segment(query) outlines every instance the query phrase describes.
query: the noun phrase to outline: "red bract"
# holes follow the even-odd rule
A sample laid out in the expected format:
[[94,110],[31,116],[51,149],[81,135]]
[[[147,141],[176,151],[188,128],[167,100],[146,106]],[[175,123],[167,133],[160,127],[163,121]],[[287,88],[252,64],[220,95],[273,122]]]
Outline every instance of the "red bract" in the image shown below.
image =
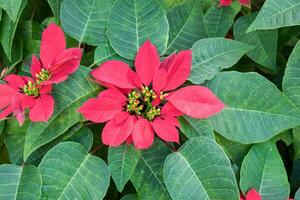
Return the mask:
[[40,51],[40,55],[41,63],[36,56],[32,56],[31,73],[33,77],[44,85],[61,82],[66,80],[70,74],[74,73],[79,67],[82,54],[81,48],[70,48],[66,49],[66,42],[64,34],[60,27],[52,23],[43,31]]
[[222,110],[224,105],[209,89],[202,86],[189,86],[178,89],[187,79],[191,70],[191,62],[192,58],[190,50],[181,51],[177,54],[173,54],[161,62],[155,46],[150,41],[146,41],[140,48],[136,56],[135,63],[136,73],[124,62],[114,60],[105,62],[90,73],[94,78],[108,88],[108,89],[100,93],[98,97],[89,99],[79,110],[85,118],[98,123],[107,122],[103,130],[102,136],[102,140],[104,144],[112,146],[118,146],[126,140],[128,142],[132,141],[137,149],[144,149],[150,147],[154,139],[154,133],[163,140],[169,142],[179,142],[179,136],[177,128],[179,124],[176,117],[185,114],[197,118],[206,118],[211,116]]
[[[232,4],[232,0],[220,0],[220,5],[223,6],[228,6]],[[240,3],[244,5],[250,5],[250,0],[239,0]]]
[[47,121],[52,114],[53,113],[54,103],[53,97],[49,94],[51,91],[52,87],[51,85],[45,86],[41,86],[36,84],[32,78],[23,76],[13,75],[9,75],[5,77],[6,84],[0,84],[0,95],[1,99],[0,108],[2,111],[0,114],[0,119],[6,118],[9,114],[13,113],[13,114],[19,122],[20,125],[22,125],[25,119],[24,115],[24,111],[27,107],[29,110],[29,116],[30,120],[34,122]]
[[255,189],[252,189],[248,191],[246,195],[246,197],[243,197],[241,194],[240,200],[262,200],[262,199],[260,195]]

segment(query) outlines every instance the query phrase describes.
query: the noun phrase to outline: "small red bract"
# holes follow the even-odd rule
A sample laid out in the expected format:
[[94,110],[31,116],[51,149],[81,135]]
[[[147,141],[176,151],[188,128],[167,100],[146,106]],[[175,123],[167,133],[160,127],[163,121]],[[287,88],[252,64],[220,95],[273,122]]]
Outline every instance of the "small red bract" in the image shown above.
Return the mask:
[[1,112],[0,115],[0,119],[2,119],[13,113],[21,126],[23,124],[25,119],[24,114],[24,110],[28,108],[29,110],[29,117],[32,122],[46,122],[52,116],[54,109],[54,100],[51,94],[52,88],[52,84],[61,82],[67,79],[69,75],[77,70],[79,66],[82,52],[80,48],[72,48],[66,49],[66,43],[63,31],[60,27],[54,24],[50,24],[43,32],[41,46],[41,53],[40,51],[41,63],[36,56],[32,56],[32,62],[30,71],[33,78],[29,77],[14,75],[9,75],[4,78],[5,84],[0,84],[0,96],[1,100],[0,107]]
[[[223,6],[228,6],[232,4],[232,0],[220,0],[220,5]],[[244,5],[250,5],[250,0],[239,0],[240,3]]]
[[243,198],[243,195],[241,195],[240,200],[262,200],[261,196],[260,195],[255,189],[252,189],[248,191],[245,198],[244,196]]
[[156,48],[150,41],[146,41],[140,48],[136,56],[135,63],[136,73],[124,62],[114,60],[105,62],[91,72],[91,75],[100,83],[109,89],[100,93],[97,98],[90,99],[80,107],[79,112],[83,114],[85,118],[94,122],[99,123],[107,122],[102,133],[102,142],[107,145],[112,146],[117,146],[121,144],[125,141],[132,142],[137,149],[145,149],[151,146],[154,140],[154,133],[163,140],[169,142],[179,142],[179,136],[177,128],[179,124],[176,117],[185,114],[195,118],[207,118],[217,113],[223,109],[224,105],[209,89],[202,86],[188,86],[175,90],[186,81],[191,71],[192,52],[189,50],[181,51],[177,54],[173,54],[161,62]]

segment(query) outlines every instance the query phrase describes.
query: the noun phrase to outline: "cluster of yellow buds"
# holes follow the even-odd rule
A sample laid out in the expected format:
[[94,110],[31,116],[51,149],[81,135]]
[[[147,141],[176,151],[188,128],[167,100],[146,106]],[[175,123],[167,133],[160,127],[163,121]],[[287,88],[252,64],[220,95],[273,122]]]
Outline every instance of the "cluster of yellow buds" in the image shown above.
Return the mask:
[[153,100],[157,98],[157,94],[152,90],[151,90],[146,86],[147,87],[142,86],[142,91],[143,99],[145,102],[149,102],[149,103]]
[[152,120],[157,116],[159,116],[161,111],[160,108],[152,107],[151,108],[146,114],[146,118],[150,120]]
[[37,82],[40,83],[41,83],[48,80],[50,78],[50,74],[46,69],[42,68],[40,72],[37,74],[35,74],[36,78],[37,78]]
[[39,88],[37,84],[35,83],[30,82],[32,81],[28,81],[28,82],[25,86],[24,84],[23,90],[24,94],[28,95],[29,96],[38,96],[39,94]]
[[127,106],[127,112],[133,112],[139,115],[141,115],[141,112],[143,108],[143,105],[140,105],[140,103],[139,99],[141,96],[141,94],[140,93],[136,91],[133,91],[129,93],[128,98],[129,102]]

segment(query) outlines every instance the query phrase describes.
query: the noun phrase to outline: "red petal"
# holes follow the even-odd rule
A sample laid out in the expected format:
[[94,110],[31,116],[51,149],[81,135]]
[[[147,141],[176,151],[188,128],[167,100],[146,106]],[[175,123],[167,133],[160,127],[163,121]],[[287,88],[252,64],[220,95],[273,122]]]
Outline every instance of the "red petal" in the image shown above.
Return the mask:
[[185,114],[195,118],[207,118],[219,112],[224,108],[224,104],[213,94],[211,90],[205,87],[201,86],[189,86],[180,89],[174,92],[166,98],[177,109]]
[[0,105],[0,109],[2,109],[6,107],[10,104],[12,103],[13,99],[18,98],[18,91],[11,87],[5,84],[0,84],[0,98],[1,96]]
[[60,27],[53,23],[52,23],[43,31],[42,36],[41,46],[40,53],[40,57],[42,62],[46,69],[48,66],[52,64],[56,56],[60,54],[64,51],[66,47],[66,43],[63,31]]
[[96,79],[101,82],[102,82],[113,85],[119,88],[130,89],[136,88],[135,82],[133,78],[135,77],[138,79],[137,75],[130,68],[126,63],[119,61],[114,60],[110,61],[107,61],[102,64],[97,68],[93,70],[92,69],[91,75]]
[[220,0],[220,5],[223,6],[228,6],[232,4],[232,0]]
[[185,51],[181,51],[177,54],[175,62],[172,65],[169,69],[168,72],[168,83],[164,90],[166,91],[175,89],[180,86],[187,80],[189,76],[191,71],[192,57],[192,51],[190,50],[183,50]]
[[[24,78],[24,77],[18,75],[12,74],[9,75],[4,78],[4,79],[11,87],[17,90],[18,90],[24,86],[27,82]],[[33,81],[32,79],[29,80]]]
[[32,77],[35,78],[37,77],[35,75],[39,73],[41,70],[41,64],[37,57],[34,55],[33,54],[32,59],[30,71]]
[[13,112],[13,110],[12,106],[9,106],[7,107],[0,112],[0,119],[3,119]]
[[112,120],[106,123],[105,127],[103,128],[102,135],[102,143],[110,146],[118,146],[124,142],[130,135],[132,132],[134,124],[134,120],[133,119],[129,114],[128,117],[123,123],[119,124],[115,124],[114,121],[115,120]]
[[127,97],[121,92],[117,89],[108,89],[104,91],[99,94],[98,97],[99,97],[103,98],[101,97],[111,98],[111,101],[113,101],[117,102],[122,105],[124,105],[126,103]]
[[153,130],[149,122],[145,119],[142,118],[138,120],[135,123],[132,135],[133,143],[134,141],[134,146],[138,149],[146,149],[150,147],[153,143],[154,139],[154,135]]
[[160,65],[160,68],[165,69],[167,72],[169,69],[174,63],[176,59],[176,55],[174,52],[173,54],[169,56],[162,61]]
[[112,119],[119,113],[123,110],[123,107],[118,100],[112,100],[111,98],[103,97],[99,97],[95,98],[92,98],[87,101],[80,107],[78,111],[87,119],[97,123],[102,123]]
[[24,123],[25,119],[25,113],[23,108],[22,107],[22,102],[18,100],[19,101],[16,101],[14,102],[12,108],[13,106],[13,113],[19,123],[20,126]]
[[52,85],[42,85],[40,89],[40,94],[44,94],[51,93],[52,89]]
[[146,86],[149,86],[152,80],[156,70],[159,68],[160,64],[159,56],[156,48],[148,39],[139,49],[136,56],[135,61],[135,65],[136,71],[138,75]]
[[177,118],[175,116],[167,115],[162,117],[164,118],[163,119],[167,121],[169,121],[167,122],[177,127],[180,127],[180,125]]
[[116,114],[114,118],[113,119],[115,125],[121,124],[122,123],[129,117],[129,113],[127,112],[121,112],[117,114]]
[[183,115],[182,114],[182,112],[181,112],[174,107],[171,103],[167,102],[162,108],[161,114],[164,115],[179,116]]
[[262,200],[261,196],[260,195],[255,189],[251,189],[246,195],[246,200]]
[[53,113],[54,109],[54,100],[52,96],[47,94],[46,95],[42,95],[35,99],[35,105],[31,108],[30,109],[29,113],[29,117],[32,122],[47,122]]
[[164,69],[160,69],[158,70],[157,70],[153,78],[153,90],[157,92],[158,93],[159,93],[164,89],[167,84],[167,78],[168,74],[166,70]]
[[250,0],[239,0],[240,3],[246,5],[250,5]]
[[82,52],[80,48],[70,48],[64,51],[56,57],[52,65],[49,66],[48,69],[51,73],[52,76],[50,80],[54,81],[56,83],[62,82],[61,79],[66,79],[65,77],[75,72],[78,68],[79,67],[82,55]]
[[174,125],[165,120],[159,119],[160,118],[156,119],[152,122],[152,126],[157,135],[163,140],[169,142],[174,142],[179,143],[179,135],[178,131]]
[[34,106],[36,102],[35,97],[31,96],[29,96],[25,95],[23,99],[22,97],[22,107],[23,109],[30,108]]

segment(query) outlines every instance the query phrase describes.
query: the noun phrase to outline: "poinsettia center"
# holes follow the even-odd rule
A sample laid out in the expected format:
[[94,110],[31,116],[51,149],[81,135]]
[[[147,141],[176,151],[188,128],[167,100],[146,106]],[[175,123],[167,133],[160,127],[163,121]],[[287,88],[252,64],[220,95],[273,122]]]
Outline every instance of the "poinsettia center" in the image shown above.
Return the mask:
[[32,81],[27,81],[29,82],[25,85],[24,86],[22,89],[23,93],[28,96],[39,96],[39,86],[35,83],[30,82]]
[[36,74],[35,75],[37,79],[38,84],[39,83],[49,80],[50,76],[50,74],[46,69],[42,68],[40,72]]
[[158,98],[157,93],[147,87],[142,87],[142,90],[134,90],[129,93],[128,96],[127,112],[138,115],[142,116],[147,119],[151,121],[152,120],[156,117],[160,115],[161,109],[157,106],[153,106],[153,101],[157,99]]

